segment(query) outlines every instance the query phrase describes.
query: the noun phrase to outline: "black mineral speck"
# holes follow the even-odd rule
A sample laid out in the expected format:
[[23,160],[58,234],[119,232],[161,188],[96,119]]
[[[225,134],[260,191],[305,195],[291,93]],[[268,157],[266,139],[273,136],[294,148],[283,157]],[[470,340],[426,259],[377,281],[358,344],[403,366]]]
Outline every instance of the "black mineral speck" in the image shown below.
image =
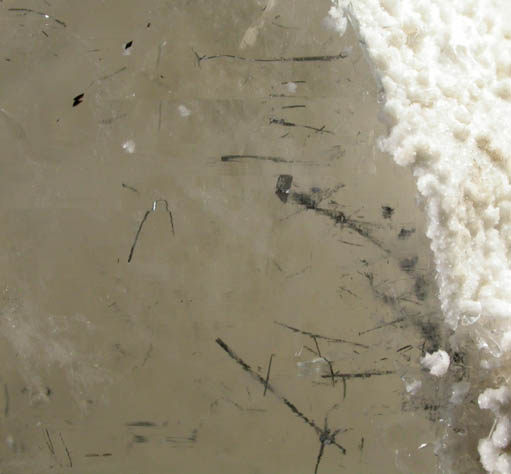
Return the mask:
[[418,320],[417,325],[421,333],[424,338],[423,350],[423,354],[427,352],[433,352],[439,349],[442,340],[439,326],[434,322],[430,320]]
[[398,235],[398,238],[402,240],[409,238],[414,232],[415,234],[415,228],[413,228],[407,229],[403,227],[400,231]]
[[427,288],[427,281],[423,275],[418,275],[416,278],[414,286],[414,292],[416,296],[420,301],[424,301],[426,298],[428,289]]
[[295,203],[303,206],[307,209],[315,210],[316,209],[318,204],[314,198],[310,194],[298,192],[293,192],[291,197],[292,199]]
[[381,207],[382,211],[382,217],[385,219],[391,219],[392,216],[394,212],[394,210],[392,207],[388,206],[383,206]]
[[81,103],[82,103],[84,97],[84,93],[81,93],[73,98],[73,105],[71,106],[75,107]]
[[286,203],[288,199],[291,186],[294,178],[290,175],[284,174],[286,175],[280,175],[277,180],[275,193],[283,203]]
[[414,255],[414,257],[402,259],[399,263],[401,270],[408,272],[410,272],[414,270],[416,265],[418,261],[418,257]]

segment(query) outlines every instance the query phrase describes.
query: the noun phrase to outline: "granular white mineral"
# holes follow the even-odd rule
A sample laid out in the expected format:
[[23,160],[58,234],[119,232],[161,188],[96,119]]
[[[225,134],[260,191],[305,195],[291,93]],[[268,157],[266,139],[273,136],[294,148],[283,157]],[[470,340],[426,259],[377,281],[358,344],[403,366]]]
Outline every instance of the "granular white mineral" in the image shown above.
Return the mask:
[[[511,356],[511,2],[503,0],[335,0],[330,14],[339,31],[345,31],[347,15],[357,30],[382,87],[385,99],[383,110],[391,133],[380,141],[381,148],[391,154],[398,164],[410,166],[417,181],[417,188],[423,199],[428,220],[427,231],[436,264],[439,299],[446,323],[458,335],[467,334],[473,351],[480,351],[483,362],[478,370],[494,370]],[[497,422],[491,435],[478,443],[481,463],[488,472],[511,473],[511,457],[508,453],[509,423],[506,400],[495,414]],[[443,360],[425,357],[423,361],[435,376],[447,369]],[[496,393],[487,390],[480,396],[480,408],[500,403]]]

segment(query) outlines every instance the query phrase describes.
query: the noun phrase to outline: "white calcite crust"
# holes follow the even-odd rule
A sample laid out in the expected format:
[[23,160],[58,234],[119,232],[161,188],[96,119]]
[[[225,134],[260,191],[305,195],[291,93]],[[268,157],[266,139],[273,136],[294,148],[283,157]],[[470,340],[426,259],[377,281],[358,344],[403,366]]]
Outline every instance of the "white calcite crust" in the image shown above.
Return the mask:
[[489,436],[480,440],[478,446],[481,462],[486,471],[498,474],[506,474],[511,473],[511,455],[508,453],[511,440],[511,423],[509,412],[511,397],[511,391],[506,387],[501,387],[497,389],[486,389],[478,398],[479,408],[484,409],[491,410],[495,417],[494,427]]
[[[427,231],[435,261],[440,302],[446,323],[457,332],[468,334],[482,354],[481,369],[498,368],[501,359],[511,359],[511,4],[508,0],[335,0],[331,15],[343,31],[346,14],[353,20],[383,89],[385,99],[383,108],[390,132],[380,143],[381,148],[391,154],[398,164],[410,166],[417,180],[417,188],[423,199],[428,220]],[[497,421],[491,436],[480,441],[479,450],[483,466],[488,472],[511,473],[511,456],[502,450],[509,445],[509,417],[502,411],[508,403],[508,389],[503,387],[501,392],[483,392],[479,406],[493,410]],[[443,372],[444,367],[426,356],[422,362],[433,374]],[[498,413],[493,409],[499,403]]]

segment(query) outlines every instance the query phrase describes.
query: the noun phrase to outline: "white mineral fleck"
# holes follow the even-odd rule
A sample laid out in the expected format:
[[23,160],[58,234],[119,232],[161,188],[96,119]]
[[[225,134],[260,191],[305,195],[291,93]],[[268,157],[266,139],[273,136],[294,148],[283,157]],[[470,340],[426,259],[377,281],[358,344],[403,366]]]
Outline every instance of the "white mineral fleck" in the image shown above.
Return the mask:
[[187,117],[191,115],[191,111],[184,105],[179,105],[178,107],[178,111],[182,118],[183,117]]
[[135,149],[136,145],[134,140],[130,139],[131,140],[127,140],[124,144],[123,142],[122,148],[127,152],[131,154],[135,152]]
[[421,360],[421,365],[430,371],[431,374],[435,376],[440,377],[444,376],[447,372],[449,367],[450,361],[449,355],[443,350],[439,350],[432,353],[427,353]]
[[293,93],[295,93],[297,89],[297,84],[293,82],[288,82],[287,85],[288,92]]
[[423,383],[419,380],[413,380],[409,382],[405,382],[405,386],[406,392],[412,395],[416,395],[420,389]]

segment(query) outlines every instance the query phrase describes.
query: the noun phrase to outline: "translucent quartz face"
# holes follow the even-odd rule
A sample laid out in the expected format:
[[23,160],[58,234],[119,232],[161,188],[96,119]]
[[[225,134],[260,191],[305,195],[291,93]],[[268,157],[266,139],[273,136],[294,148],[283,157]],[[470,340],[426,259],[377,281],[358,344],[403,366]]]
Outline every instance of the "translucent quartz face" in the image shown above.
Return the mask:
[[[0,348],[0,456],[5,472],[164,473],[356,473],[435,472],[438,426],[454,383],[464,382],[465,355],[446,346],[434,277],[435,269],[412,174],[377,149],[376,140],[388,132],[380,118],[382,92],[352,26],[342,37],[327,18],[329,1],[177,1],[69,2],[56,0],[22,8],[8,2],[1,10],[0,109],[2,154],[0,180],[1,289]],[[420,359],[441,349],[449,351],[449,372],[440,380],[420,365]],[[454,398],[466,404],[478,397],[460,385]]]

